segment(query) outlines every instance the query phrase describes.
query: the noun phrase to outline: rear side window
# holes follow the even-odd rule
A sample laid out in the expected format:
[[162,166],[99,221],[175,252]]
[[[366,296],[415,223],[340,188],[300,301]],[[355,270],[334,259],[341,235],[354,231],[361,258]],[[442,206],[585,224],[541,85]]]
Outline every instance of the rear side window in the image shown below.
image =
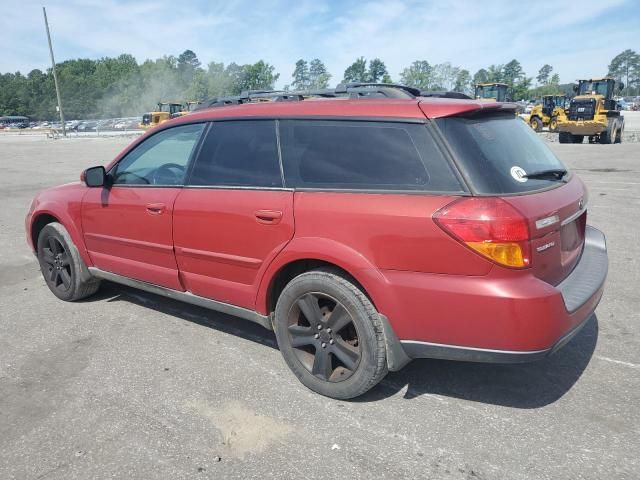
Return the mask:
[[382,190],[439,191],[460,192],[462,188],[447,162],[435,145],[424,124],[409,124],[385,122],[288,120],[280,122],[280,138],[286,187]]
[[491,195],[514,194],[542,189],[560,183],[552,178],[546,179],[527,179],[522,175],[553,169],[567,169],[524,121],[511,114],[494,114],[477,117],[453,117],[437,119],[436,123],[446,138],[463,167],[467,172],[470,183],[478,193]]
[[283,187],[278,154],[275,121],[271,120],[263,121],[237,121],[215,122],[210,129],[200,151],[189,180],[188,185],[207,186]]

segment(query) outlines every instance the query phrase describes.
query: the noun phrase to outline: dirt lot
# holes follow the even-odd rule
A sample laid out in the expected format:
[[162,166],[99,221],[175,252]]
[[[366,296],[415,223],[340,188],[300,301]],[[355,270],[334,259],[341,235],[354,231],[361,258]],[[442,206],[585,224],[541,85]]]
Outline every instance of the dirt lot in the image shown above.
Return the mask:
[[76,305],[59,301],[48,291],[24,239],[23,217],[35,192],[51,185],[76,180],[82,168],[107,161],[128,142],[127,138],[50,140],[35,138],[0,138],[0,467],[0,479],[305,478],[562,479],[636,479],[640,470],[640,296],[640,145],[551,145],[560,158],[581,175],[590,188],[589,221],[607,234],[610,256],[610,272],[605,297],[588,326],[560,353],[537,364],[514,366],[482,365],[431,360],[415,361],[402,371],[390,375],[365,397],[352,402],[334,401],[309,392],[290,373],[280,357],[273,335],[250,323],[114,285],[105,285],[96,297]]

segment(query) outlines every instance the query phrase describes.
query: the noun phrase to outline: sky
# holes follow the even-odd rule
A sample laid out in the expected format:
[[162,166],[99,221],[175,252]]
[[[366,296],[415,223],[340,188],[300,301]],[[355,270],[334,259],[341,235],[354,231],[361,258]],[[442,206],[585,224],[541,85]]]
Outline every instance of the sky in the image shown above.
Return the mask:
[[398,80],[400,72],[415,60],[426,60],[431,64],[448,62],[474,72],[491,64],[504,64],[515,58],[520,61],[527,75],[535,78],[540,67],[546,63],[551,64],[563,83],[604,74],[611,59],[627,47],[640,52],[640,0],[523,1],[495,0],[474,1],[470,0],[427,1],[407,0],[253,0],[158,0],[120,1],[116,0],[16,1],[2,0],[0,11],[0,30],[3,40],[0,50],[0,72],[27,72],[36,68],[43,70],[51,66],[42,14],[43,4],[47,9],[57,62],[77,58],[98,58],[130,52],[140,62],[171,54],[176,56],[187,49],[193,50],[204,66],[210,62],[253,63],[261,59],[273,64],[280,75],[277,87],[290,83],[295,62],[300,58],[323,60],[332,76],[331,85],[341,80],[344,70],[358,57],[383,59],[394,81]]

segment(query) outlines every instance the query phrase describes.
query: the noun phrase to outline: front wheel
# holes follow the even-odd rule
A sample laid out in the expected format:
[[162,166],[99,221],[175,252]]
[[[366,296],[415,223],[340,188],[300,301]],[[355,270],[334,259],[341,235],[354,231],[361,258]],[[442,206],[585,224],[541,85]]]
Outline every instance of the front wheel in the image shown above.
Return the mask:
[[538,132],[542,131],[543,127],[543,123],[541,119],[538,117],[532,117],[530,120],[530,125],[533,130],[537,132]]
[[366,295],[351,282],[332,270],[315,270],[300,275],[292,280],[284,289],[276,304],[274,327],[279,347],[288,366],[303,384],[315,392],[335,399],[347,399],[359,396],[375,386],[387,374],[386,352],[382,322],[378,313]]
[[37,244],[37,254],[43,276],[47,285],[53,294],[64,301],[76,301],[94,294],[99,288],[100,280],[91,277],[67,231],[60,223],[55,222],[46,225],[39,234]]
[[549,124],[549,131],[552,132],[557,132],[558,128],[558,121],[557,116],[553,116],[550,121]]

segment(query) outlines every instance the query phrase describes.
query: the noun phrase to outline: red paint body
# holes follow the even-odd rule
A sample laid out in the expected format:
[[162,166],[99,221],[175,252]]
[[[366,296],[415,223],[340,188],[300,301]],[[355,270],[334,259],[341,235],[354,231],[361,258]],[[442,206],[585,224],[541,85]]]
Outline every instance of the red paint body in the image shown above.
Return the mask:
[[[554,287],[570,272],[580,255],[580,237],[572,251],[535,251],[538,246],[581,232],[561,231],[558,224],[536,230],[535,220],[557,213],[562,219],[572,214],[579,200],[587,197],[583,183],[574,175],[567,184],[539,193],[502,197],[528,219],[532,236],[532,267],[519,270],[498,266],[447,235],[431,218],[435,212],[455,200],[456,196],[421,194],[384,194],[228,188],[89,188],[79,183],[46,190],[36,198],[26,219],[27,237],[33,248],[31,227],[40,215],[49,214],[66,226],[86,265],[268,314],[268,293],[277,274],[287,265],[297,260],[320,260],[341,267],[362,285],[380,313],[385,314],[399,339],[499,350],[528,351],[547,349],[593,311],[602,294],[602,287],[572,315],[566,311],[560,292]],[[258,103],[199,111],[162,124],[156,131],[178,124],[224,118],[313,116],[318,117],[436,118],[473,110],[497,108],[500,104],[443,99],[417,100],[392,100],[384,99]],[[107,169],[154,130],[138,139],[110,163]]]

